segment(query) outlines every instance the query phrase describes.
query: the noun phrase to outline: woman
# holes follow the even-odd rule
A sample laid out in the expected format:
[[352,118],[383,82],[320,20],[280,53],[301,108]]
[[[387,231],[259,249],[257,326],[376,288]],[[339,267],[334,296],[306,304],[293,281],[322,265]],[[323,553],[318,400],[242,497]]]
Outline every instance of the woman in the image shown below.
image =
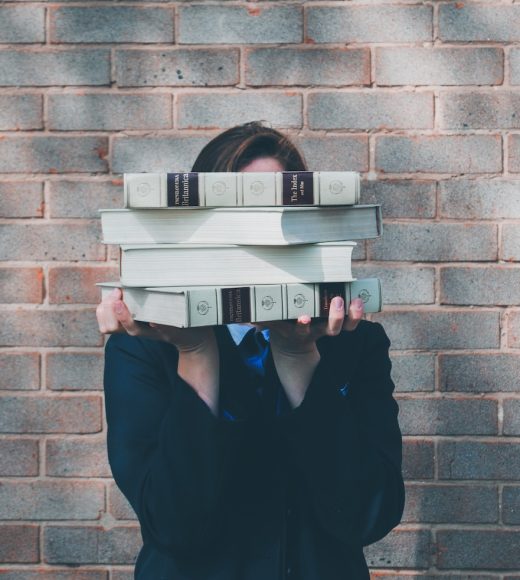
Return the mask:
[[[313,320],[305,316],[294,322],[267,323],[270,344],[263,354],[251,356],[245,347],[253,337],[237,325],[187,329],[135,323],[116,289],[96,310],[101,333],[113,333],[106,345],[105,385],[109,459],[114,478],[138,515],[144,544],[136,563],[136,580],[360,580],[370,578],[361,547],[384,537],[401,519],[404,497],[401,469],[401,441],[388,354],[389,341],[381,325],[362,320],[362,301],[354,300],[346,314],[342,298],[334,297],[328,320]],[[192,171],[261,171],[306,170],[304,160],[294,145],[281,132],[250,122],[221,133],[200,152]]]

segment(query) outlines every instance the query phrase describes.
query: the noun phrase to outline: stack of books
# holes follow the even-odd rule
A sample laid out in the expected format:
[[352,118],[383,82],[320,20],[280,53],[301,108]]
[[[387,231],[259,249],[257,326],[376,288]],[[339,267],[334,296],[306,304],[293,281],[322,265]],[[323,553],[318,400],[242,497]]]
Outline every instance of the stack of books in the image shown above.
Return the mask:
[[364,301],[366,313],[381,310],[381,293],[379,279],[354,280],[350,261],[357,240],[379,237],[383,231],[380,205],[359,205],[360,178],[356,172],[304,172],[267,173],[148,173],[124,175],[124,209],[100,210],[104,243],[121,245],[120,281],[100,284],[103,296],[116,286],[122,288],[124,300],[136,320],[183,327],[293,319],[305,314],[315,317],[326,317],[333,296],[342,296],[348,308],[349,301],[359,295]]

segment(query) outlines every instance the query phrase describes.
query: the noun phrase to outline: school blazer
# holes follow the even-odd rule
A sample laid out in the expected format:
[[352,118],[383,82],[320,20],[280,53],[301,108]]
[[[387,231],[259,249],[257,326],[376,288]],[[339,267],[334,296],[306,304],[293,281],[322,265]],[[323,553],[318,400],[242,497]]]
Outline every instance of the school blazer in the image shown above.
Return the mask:
[[[398,407],[392,396],[394,385],[390,377],[389,340],[380,324],[362,321],[354,331],[318,340],[321,359],[301,405],[279,417],[273,412],[276,395],[281,388],[272,359],[269,355],[265,379],[253,374],[244,364],[226,326],[216,328],[221,357],[220,404],[236,421],[214,416],[192,388],[177,376],[177,350],[167,343],[115,333],[107,342],[104,381],[110,467],[116,482],[138,515],[143,542],[135,567],[136,580],[369,580],[362,547],[383,538],[400,520],[405,499],[401,470],[401,435],[397,421]],[[262,385],[265,395],[259,400],[256,389]]]

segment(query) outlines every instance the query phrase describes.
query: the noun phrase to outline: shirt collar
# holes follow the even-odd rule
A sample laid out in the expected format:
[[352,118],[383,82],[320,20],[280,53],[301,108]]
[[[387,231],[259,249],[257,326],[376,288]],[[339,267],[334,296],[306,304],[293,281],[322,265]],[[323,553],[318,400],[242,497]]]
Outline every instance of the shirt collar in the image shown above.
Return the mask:
[[[241,343],[245,335],[253,326],[252,324],[248,323],[244,323],[238,324],[228,324],[227,326],[233,340],[237,346]],[[266,340],[269,340],[269,331],[270,330],[266,329],[261,332]]]

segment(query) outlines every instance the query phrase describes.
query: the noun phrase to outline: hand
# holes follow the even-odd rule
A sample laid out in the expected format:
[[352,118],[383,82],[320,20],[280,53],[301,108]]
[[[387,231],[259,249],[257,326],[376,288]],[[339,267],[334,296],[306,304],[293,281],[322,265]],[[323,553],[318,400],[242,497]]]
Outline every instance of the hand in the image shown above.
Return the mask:
[[174,345],[179,352],[178,375],[193,388],[205,402],[214,414],[218,414],[219,370],[219,356],[217,343],[212,327],[183,328],[149,323],[148,325],[134,321],[126,305],[122,300],[122,291],[117,287],[98,305],[96,312],[99,328],[102,333],[126,333],[132,336],[138,336],[167,342]]
[[260,328],[269,328],[271,348],[276,369],[280,380],[293,407],[298,406],[302,401],[313,374],[320,360],[320,355],[315,342],[323,336],[336,336],[343,330],[350,332],[356,329],[363,315],[363,301],[357,298],[352,301],[346,319],[343,298],[335,297],[331,302],[328,320],[311,319],[308,315],[300,316],[296,322],[278,321],[259,324],[254,325]]

